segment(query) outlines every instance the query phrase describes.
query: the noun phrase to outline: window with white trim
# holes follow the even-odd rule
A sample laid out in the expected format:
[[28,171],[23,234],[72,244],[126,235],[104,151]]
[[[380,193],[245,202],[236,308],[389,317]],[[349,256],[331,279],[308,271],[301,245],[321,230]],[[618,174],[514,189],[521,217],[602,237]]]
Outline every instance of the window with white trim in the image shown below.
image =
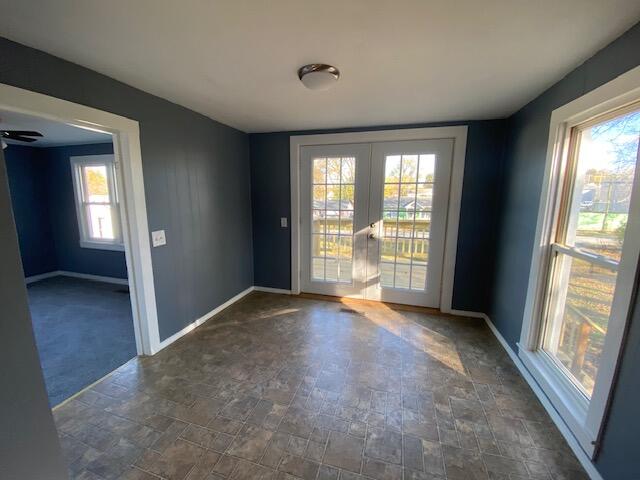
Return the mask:
[[602,427],[611,393],[635,290],[640,253],[640,66],[554,111],[551,118],[547,159],[519,352],[522,361],[584,451],[591,457],[597,454]]
[[550,356],[560,369],[575,385],[586,399],[591,399],[604,347],[625,239],[638,154],[638,142],[640,130],[640,104],[601,116],[572,128],[569,141],[569,155],[557,214],[558,224],[552,244],[541,343],[542,350]]
[[88,248],[114,250],[124,250],[121,228],[121,224],[116,177],[116,169],[113,155],[91,155],[93,156],[71,157],[71,163],[72,173],[81,247]]

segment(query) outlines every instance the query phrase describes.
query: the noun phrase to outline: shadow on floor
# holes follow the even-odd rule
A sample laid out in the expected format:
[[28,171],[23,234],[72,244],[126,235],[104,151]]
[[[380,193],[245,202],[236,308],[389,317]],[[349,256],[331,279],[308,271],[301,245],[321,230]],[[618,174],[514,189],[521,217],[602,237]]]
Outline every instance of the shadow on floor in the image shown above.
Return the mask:
[[129,294],[126,286],[60,276],[44,280],[28,285],[29,305],[39,354],[51,408],[125,363],[136,355],[136,348]]

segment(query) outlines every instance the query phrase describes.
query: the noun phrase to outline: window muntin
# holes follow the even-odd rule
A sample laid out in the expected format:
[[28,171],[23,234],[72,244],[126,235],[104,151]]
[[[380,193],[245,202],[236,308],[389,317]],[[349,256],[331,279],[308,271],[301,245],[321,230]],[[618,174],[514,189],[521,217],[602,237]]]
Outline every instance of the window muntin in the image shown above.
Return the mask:
[[81,246],[87,248],[110,249],[123,249],[115,166],[112,155],[97,155],[99,156],[72,157],[71,162]]
[[591,398],[604,347],[617,281],[617,277],[630,205],[630,199],[637,160],[640,128],[640,113],[637,109],[573,127],[571,134],[568,157],[555,238],[551,246],[552,253],[541,342],[542,348],[587,399]]

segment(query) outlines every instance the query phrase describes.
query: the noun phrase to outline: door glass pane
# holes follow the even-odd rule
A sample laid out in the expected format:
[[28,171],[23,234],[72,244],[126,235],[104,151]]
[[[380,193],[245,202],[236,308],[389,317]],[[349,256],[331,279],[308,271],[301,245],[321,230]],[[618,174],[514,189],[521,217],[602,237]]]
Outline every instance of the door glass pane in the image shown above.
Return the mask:
[[312,258],[312,279],[319,281],[324,281],[324,262],[325,262],[324,258]]
[[426,290],[426,282],[431,214],[435,165],[436,157],[432,154],[413,154],[411,155],[386,155],[385,160],[385,183],[383,189],[382,235],[380,246],[380,287],[385,288],[407,289],[422,291]]
[[428,257],[429,243],[428,239],[418,238],[414,238],[412,245],[412,263],[426,266]]
[[[563,215],[560,219],[555,249],[556,253],[551,263],[547,307],[541,346],[556,362],[564,373],[589,399],[592,395],[607,333],[626,227],[631,203],[630,199],[638,155],[638,142],[640,131],[640,112],[637,111],[583,127],[575,127],[571,137],[573,156],[569,159],[568,176],[563,188]],[[594,257],[585,256],[583,252],[598,256]]]
[[411,290],[424,290],[426,282],[426,277],[427,267],[414,264],[411,270]]
[[326,230],[328,234],[338,234],[340,229],[340,225],[339,221],[340,217],[340,210],[325,210],[326,220]]
[[397,263],[395,267],[395,288],[408,289],[410,288],[410,269],[411,271],[410,265],[406,264],[401,264]]
[[355,158],[351,157],[343,157],[341,160],[341,182],[343,185],[348,184],[355,184]]
[[325,210],[318,210],[314,209],[312,212],[312,233],[325,233]]
[[584,260],[561,254],[556,259],[557,276],[561,284],[557,299],[549,316],[554,319],[550,324],[545,336],[544,348],[559,361],[590,398],[592,393],[605,339],[617,276],[616,272]]
[[385,184],[400,183],[401,165],[401,155],[390,155],[386,156],[385,163]]
[[340,235],[353,235],[353,226],[354,212],[351,210],[340,210]]
[[379,263],[380,279],[380,284],[382,287],[393,288],[394,286],[394,265],[391,263]]
[[638,133],[640,129],[640,112],[634,112],[596,125],[581,131],[579,135],[579,153],[577,157],[576,175],[567,228],[566,243],[588,251],[614,259],[619,262],[630,204],[630,199],[638,151]]
[[396,246],[396,238],[381,238],[381,261],[386,262],[391,262],[391,263],[395,262]]
[[410,183],[414,183],[417,181],[418,161],[418,155],[402,155],[402,171],[401,182],[405,184]]
[[312,205],[314,209],[320,209],[324,210],[326,205],[326,185],[314,185],[313,188],[313,205]]
[[434,183],[435,167],[435,156],[436,155],[432,154],[419,155],[419,166],[418,183]]
[[313,175],[312,173],[313,180],[313,184],[326,184],[326,158],[314,158],[313,161]]
[[354,157],[330,157],[328,158],[314,158],[312,164],[312,245],[312,264],[311,273],[313,281],[352,283],[353,245],[355,198],[355,169],[356,161]]
[[313,257],[325,257],[325,235],[317,235],[313,234],[312,237],[312,250],[311,252]]
[[326,258],[325,275],[325,280],[328,282],[338,282],[338,258]]
[[351,235],[347,236],[341,235],[339,238],[339,254],[338,277],[338,282],[351,283],[352,279],[353,261],[353,238]]
[[327,184],[341,184],[341,158],[327,158]]

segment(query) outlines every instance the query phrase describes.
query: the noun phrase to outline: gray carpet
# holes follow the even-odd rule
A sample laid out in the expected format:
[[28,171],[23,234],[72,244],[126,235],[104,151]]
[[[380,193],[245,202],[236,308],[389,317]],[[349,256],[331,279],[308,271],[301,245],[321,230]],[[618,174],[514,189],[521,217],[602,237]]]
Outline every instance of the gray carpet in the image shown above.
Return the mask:
[[126,286],[59,276],[44,280],[28,285],[29,302],[36,340],[51,407],[55,406],[67,398],[125,363],[136,355],[135,340],[129,294]]

